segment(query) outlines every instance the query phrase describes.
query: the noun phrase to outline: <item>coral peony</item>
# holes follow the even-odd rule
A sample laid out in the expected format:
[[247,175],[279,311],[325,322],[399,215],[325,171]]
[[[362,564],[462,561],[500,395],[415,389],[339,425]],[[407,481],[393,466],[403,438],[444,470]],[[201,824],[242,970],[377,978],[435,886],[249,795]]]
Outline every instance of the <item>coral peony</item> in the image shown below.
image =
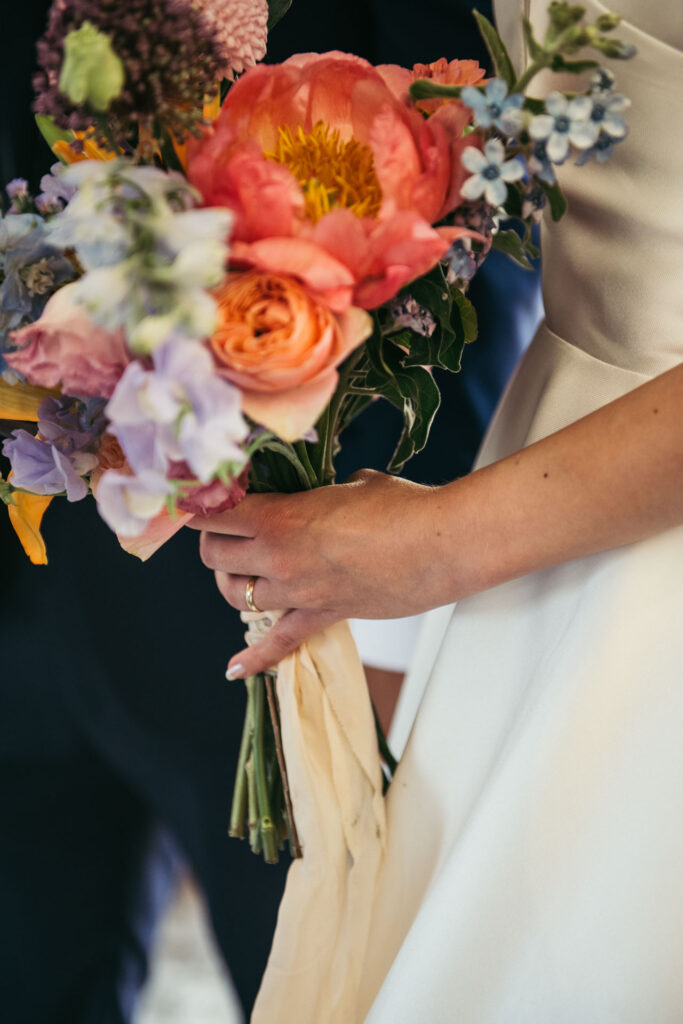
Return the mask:
[[424,117],[392,91],[380,72],[358,57],[336,53],[297,55],[280,65],[252,67],[231,89],[218,119],[201,141],[189,143],[189,177],[208,205],[230,207],[236,217],[232,240],[232,259],[239,265],[254,266],[270,272],[295,275],[338,313],[353,305],[371,309],[390,299],[403,285],[430,270],[464,229],[431,227],[449,212],[459,167],[454,166],[454,142],[464,125],[447,116]]
[[12,368],[25,375],[32,384],[51,388],[61,383],[65,391],[70,395],[107,398],[111,395],[123,371],[130,360],[121,331],[112,332],[94,324],[80,306],[71,301],[71,291],[75,286],[71,284],[63,287],[50,298],[40,318],[33,323],[13,333],[13,342],[21,347],[14,351],[4,353],[6,361]]
[[242,390],[242,406],[245,413],[286,440],[293,441],[302,437],[316,421],[334,392],[338,378],[336,368],[348,354],[368,337],[372,329],[372,321],[367,313],[353,306],[340,315],[333,314],[326,305],[318,301],[293,278],[254,270],[230,276],[216,295],[218,303],[218,325],[211,339],[211,345],[222,373]]

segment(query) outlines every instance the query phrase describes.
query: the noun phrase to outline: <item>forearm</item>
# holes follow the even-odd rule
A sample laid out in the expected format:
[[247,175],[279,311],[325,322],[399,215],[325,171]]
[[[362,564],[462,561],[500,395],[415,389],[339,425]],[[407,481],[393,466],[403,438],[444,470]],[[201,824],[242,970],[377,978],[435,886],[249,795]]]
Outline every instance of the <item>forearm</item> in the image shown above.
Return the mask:
[[438,547],[453,552],[448,600],[455,600],[513,578],[603,550],[631,543],[683,522],[683,364],[559,432],[433,493],[434,521],[448,524]]

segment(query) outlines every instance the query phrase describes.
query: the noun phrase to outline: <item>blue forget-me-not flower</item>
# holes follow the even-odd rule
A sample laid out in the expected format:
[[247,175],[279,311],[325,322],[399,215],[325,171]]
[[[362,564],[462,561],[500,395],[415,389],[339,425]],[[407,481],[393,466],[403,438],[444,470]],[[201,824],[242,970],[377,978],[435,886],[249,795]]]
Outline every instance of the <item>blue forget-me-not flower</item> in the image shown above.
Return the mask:
[[466,86],[461,90],[460,99],[473,110],[475,124],[482,128],[495,127],[509,135],[517,135],[521,127],[521,109],[524,97],[520,94],[508,94],[508,86],[502,79],[494,78],[487,83],[484,92],[473,86]]
[[520,158],[505,160],[506,151],[502,142],[497,139],[490,139],[485,144],[483,152],[475,147],[467,147],[462,153],[462,162],[466,169],[472,172],[472,176],[465,181],[461,189],[461,194],[465,199],[474,200],[483,196],[487,203],[496,207],[502,205],[508,196],[506,182],[512,182],[521,179],[525,172],[525,165]]

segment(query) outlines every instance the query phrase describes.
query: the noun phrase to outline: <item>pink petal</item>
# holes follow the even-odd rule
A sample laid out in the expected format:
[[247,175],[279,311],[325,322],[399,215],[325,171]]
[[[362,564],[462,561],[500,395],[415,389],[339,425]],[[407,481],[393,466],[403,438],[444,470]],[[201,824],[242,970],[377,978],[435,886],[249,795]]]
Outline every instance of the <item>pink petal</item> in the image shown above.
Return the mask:
[[334,393],[339,378],[335,369],[331,368],[316,378],[289,391],[273,393],[242,391],[242,410],[256,422],[264,426],[284,440],[292,442],[300,439],[316,422]]
[[345,265],[314,242],[304,238],[272,237],[251,243],[235,242],[230,249],[233,261],[245,263],[265,271],[297,277],[310,287],[312,291],[322,298],[333,312],[341,312],[350,306],[355,277]]
[[128,537],[118,536],[119,543],[123,549],[145,561],[153,554],[188,522],[195,517],[190,513],[178,513],[174,516],[170,515],[167,510],[163,510],[160,514],[153,518],[143,533],[135,537]]

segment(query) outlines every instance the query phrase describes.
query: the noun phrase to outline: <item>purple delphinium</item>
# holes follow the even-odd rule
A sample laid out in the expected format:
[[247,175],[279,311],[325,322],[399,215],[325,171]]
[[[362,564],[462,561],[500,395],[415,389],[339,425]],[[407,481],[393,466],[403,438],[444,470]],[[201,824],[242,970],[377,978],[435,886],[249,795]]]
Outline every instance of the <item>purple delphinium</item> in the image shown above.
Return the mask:
[[51,294],[63,284],[75,277],[75,269],[70,260],[46,242],[46,223],[36,214],[0,215],[0,372],[5,368],[1,354],[9,345],[9,332],[39,318]]
[[93,124],[93,113],[85,105],[75,105],[58,87],[63,62],[65,37],[87,21],[110,38],[113,49],[126,70],[123,90],[107,109],[107,122],[117,143],[124,144],[141,131],[151,132],[155,119],[180,139],[202,121],[203,96],[211,91],[219,78],[224,56],[210,24],[194,6],[183,0],[75,0],[53,0],[45,34],[38,44],[38,71],[34,78],[36,95],[35,112],[50,116],[62,128],[83,130]]

